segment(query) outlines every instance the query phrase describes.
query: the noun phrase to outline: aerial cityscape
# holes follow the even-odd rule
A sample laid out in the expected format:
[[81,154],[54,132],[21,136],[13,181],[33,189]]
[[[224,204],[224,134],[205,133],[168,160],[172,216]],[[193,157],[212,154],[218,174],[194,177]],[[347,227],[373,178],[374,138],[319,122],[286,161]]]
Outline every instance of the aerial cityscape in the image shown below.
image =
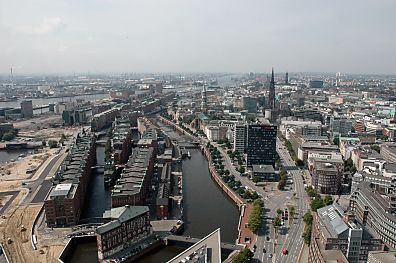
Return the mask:
[[244,1],[239,3],[171,0],[167,1],[56,1],[40,0],[36,2],[19,0],[11,2],[0,1],[0,58],[0,263],[94,263],[98,262],[185,263],[387,263],[396,262],[396,56],[394,28],[396,4],[389,0],[318,3],[314,1]]

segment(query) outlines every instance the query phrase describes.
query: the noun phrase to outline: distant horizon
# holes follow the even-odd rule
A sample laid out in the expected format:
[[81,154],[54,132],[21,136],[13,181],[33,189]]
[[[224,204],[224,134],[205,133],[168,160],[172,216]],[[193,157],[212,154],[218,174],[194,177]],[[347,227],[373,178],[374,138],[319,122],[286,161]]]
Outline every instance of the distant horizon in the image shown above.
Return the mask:
[[169,0],[165,1],[151,0],[88,0],[84,1],[70,0],[16,0],[10,1],[0,0],[0,72],[7,75],[11,67],[15,68],[15,74],[29,75],[38,74],[105,74],[131,72],[265,72],[273,66],[277,72],[350,72],[347,74],[370,74],[389,75],[396,74],[396,36],[395,32],[396,18],[396,1],[392,0],[335,0],[331,1],[293,0],[272,1],[268,0],[233,1],[227,0]]
[[[164,75],[162,76],[170,75],[174,76],[175,75],[211,75],[209,74],[218,75],[224,74],[227,75],[247,75],[251,73],[261,75],[270,75],[272,71],[264,72],[255,72],[251,71],[241,72],[212,72],[208,71],[208,72],[203,71],[201,72],[88,72],[58,73],[21,73],[13,72],[13,77],[65,77],[74,76],[78,77],[85,76],[107,76],[140,75],[153,75],[157,76]],[[358,75],[365,76],[395,76],[396,78],[396,73],[361,73],[339,72],[330,72],[298,71],[294,72],[290,71],[279,71],[278,73],[274,67],[274,72],[275,76],[279,75],[283,75],[288,72],[289,76],[291,75],[302,74],[323,75],[334,76],[338,73],[341,73],[341,76],[354,76]],[[0,72],[0,77],[4,78],[12,76],[9,74]]]

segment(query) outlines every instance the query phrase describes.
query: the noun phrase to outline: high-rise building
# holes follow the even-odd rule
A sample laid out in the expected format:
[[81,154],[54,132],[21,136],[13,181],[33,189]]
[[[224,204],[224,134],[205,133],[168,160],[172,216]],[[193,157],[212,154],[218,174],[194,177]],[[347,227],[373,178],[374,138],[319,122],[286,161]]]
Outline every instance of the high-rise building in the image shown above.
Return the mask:
[[233,138],[234,136],[234,141],[233,148],[234,152],[237,151],[240,153],[244,153],[246,148],[247,127],[246,123],[241,122],[239,123],[235,123],[234,128],[234,133]]
[[203,88],[202,93],[201,110],[203,111],[206,111],[207,109],[207,95],[206,86],[204,84]]
[[242,100],[243,109],[248,111],[248,113],[257,113],[257,107],[258,99],[255,97],[251,97],[245,96],[247,97],[243,97]]
[[274,71],[272,67],[271,79],[270,81],[269,98],[269,105],[270,109],[275,109],[276,106],[275,101],[275,88]]
[[286,72],[285,77],[285,84],[288,85],[289,85],[289,79],[288,72]]
[[256,123],[252,123],[247,125],[247,166],[251,168],[253,164],[261,165],[274,165],[276,156],[276,146],[277,126],[269,124]]
[[33,111],[32,100],[25,100],[21,102],[21,109],[22,117],[25,118],[29,118],[33,117]]

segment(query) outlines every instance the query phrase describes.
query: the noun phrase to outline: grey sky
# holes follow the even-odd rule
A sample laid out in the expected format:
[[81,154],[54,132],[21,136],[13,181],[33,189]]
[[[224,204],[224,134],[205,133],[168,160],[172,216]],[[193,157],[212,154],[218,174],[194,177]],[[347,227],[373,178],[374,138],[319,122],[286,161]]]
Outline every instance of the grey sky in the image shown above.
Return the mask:
[[11,65],[18,74],[40,73],[80,73],[134,72],[268,72],[273,65],[279,71],[294,71],[374,73],[387,73],[396,74],[396,0],[390,0],[238,0],[32,0],[0,0],[0,73],[8,73]]

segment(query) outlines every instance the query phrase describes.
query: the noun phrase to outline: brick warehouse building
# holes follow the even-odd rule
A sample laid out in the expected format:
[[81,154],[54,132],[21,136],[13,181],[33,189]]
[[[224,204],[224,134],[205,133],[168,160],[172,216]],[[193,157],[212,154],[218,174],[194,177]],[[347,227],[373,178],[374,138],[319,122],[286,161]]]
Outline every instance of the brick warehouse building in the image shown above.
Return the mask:
[[91,173],[91,167],[96,163],[96,156],[95,137],[83,132],[78,134],[65,159],[58,170],[53,179],[54,186],[51,189],[47,198],[44,202],[44,206],[47,226],[52,227],[57,227],[72,226],[77,224],[80,218],[82,207],[83,209],[87,189]]
[[106,220],[110,220],[110,222],[100,226],[96,230],[97,244],[99,261],[102,261],[116,253],[133,245],[151,234],[151,229],[149,215],[149,208],[146,206],[133,206],[125,205],[125,206],[114,208],[105,212],[102,217]]

